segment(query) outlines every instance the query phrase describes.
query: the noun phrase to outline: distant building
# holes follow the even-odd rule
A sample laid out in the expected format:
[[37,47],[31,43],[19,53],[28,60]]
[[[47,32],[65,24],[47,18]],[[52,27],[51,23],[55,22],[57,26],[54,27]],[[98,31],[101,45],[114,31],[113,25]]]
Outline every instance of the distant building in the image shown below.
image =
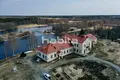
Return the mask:
[[75,27],[71,27],[70,26],[69,31],[73,31],[78,29]]
[[[37,51],[37,56],[46,61],[47,62],[49,62],[55,59],[64,57],[65,56],[72,53],[77,54],[84,56],[86,56],[91,50],[94,45],[95,44],[97,43],[97,39],[94,35],[90,34],[79,36],[72,35],[68,34],[66,34],[61,38],[65,39],[63,40],[67,42],[65,43],[66,42],[62,43],[50,43],[44,46],[38,47],[36,53]],[[76,40],[78,41],[73,41]]]

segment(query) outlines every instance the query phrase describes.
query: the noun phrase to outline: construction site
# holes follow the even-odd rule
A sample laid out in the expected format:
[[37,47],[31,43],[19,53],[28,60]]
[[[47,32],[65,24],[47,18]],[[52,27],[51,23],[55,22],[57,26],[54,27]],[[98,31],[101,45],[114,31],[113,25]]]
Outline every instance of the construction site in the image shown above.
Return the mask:
[[96,62],[88,61],[83,61],[79,62],[76,62],[62,65],[58,67],[57,67],[51,71],[51,73],[53,77],[54,80],[119,80],[120,78],[120,74],[116,73],[118,72],[112,69],[112,68],[107,65],[101,64]]

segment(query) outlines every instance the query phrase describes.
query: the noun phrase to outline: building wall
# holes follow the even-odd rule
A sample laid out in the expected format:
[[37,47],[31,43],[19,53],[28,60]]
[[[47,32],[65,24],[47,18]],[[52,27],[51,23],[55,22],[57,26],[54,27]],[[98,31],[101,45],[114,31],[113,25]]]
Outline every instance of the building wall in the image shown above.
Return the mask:
[[[87,53],[89,53],[92,47],[92,40],[90,40],[89,38],[84,41],[83,43],[73,43],[74,53],[79,54],[79,55],[83,55],[83,56],[86,55]],[[89,47],[89,49],[85,47]],[[90,49],[90,50],[89,49]]]
[[37,50],[37,52],[36,50],[37,56],[46,61],[47,59],[47,55]]
[[[84,41],[83,43],[74,43],[72,42],[73,45],[73,48],[74,50],[73,53],[74,53],[85,56],[85,55],[90,52],[91,49],[92,47],[92,39],[89,38]],[[89,47],[89,49],[85,47]],[[90,50],[89,50],[90,49]]]
[[[60,53],[55,52],[53,53],[48,54],[47,57],[47,59],[48,57],[47,62],[49,62],[57,58],[62,58],[62,57],[67,55],[71,53],[73,53],[73,48],[72,47],[70,48],[60,50]],[[52,57],[51,58],[51,56],[52,56]]]
[[54,53],[47,54],[47,60],[45,61],[49,62],[53,60],[58,58],[58,56],[57,52],[52,52]]
[[93,47],[95,44],[97,44],[97,39],[94,39],[94,41],[91,37],[90,39],[92,42]]
[[62,57],[72,53],[74,53],[85,56],[86,55],[90,52],[92,48],[92,44],[96,44],[97,43],[97,39],[94,40],[90,38],[88,38],[82,43],[73,43],[72,41],[73,47],[65,49],[60,50],[60,53],[55,52],[47,54],[45,54],[39,51],[37,51],[37,56],[46,61],[49,62],[53,60],[58,58],[62,58]]
[[82,52],[81,54],[84,56],[88,54],[91,50],[92,46],[92,40],[91,42],[90,38],[86,39],[82,44],[82,50],[81,48]]
[[37,50],[37,56],[46,61],[49,62],[53,60],[61,57],[62,59],[62,57],[67,55],[71,53],[73,53],[73,47],[69,48],[60,50],[60,53],[55,52],[47,54],[45,54]]
[[94,42],[94,44],[97,44],[97,39],[95,39]]
[[70,48],[69,48],[61,50],[61,53],[58,55],[62,57],[67,55],[71,53],[73,53],[73,47],[72,47]]
[[78,54],[82,54],[81,53],[82,46],[81,43],[73,43],[73,45],[74,53]]

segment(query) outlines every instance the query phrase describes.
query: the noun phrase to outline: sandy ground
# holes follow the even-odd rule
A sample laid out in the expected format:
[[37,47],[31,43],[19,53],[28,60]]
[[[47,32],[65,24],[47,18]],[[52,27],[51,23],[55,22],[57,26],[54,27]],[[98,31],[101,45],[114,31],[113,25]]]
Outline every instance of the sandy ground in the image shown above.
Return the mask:
[[36,24],[30,24],[26,25],[20,25],[16,27],[21,28],[28,28],[40,26],[42,27],[43,26],[48,26],[45,24],[46,25],[38,24],[40,25]]
[[[26,60],[27,59],[22,59],[18,57],[14,57],[10,58],[4,61],[1,61],[0,66],[0,80],[35,80],[35,74],[36,74],[34,69],[31,68],[28,64]],[[15,66],[17,70],[14,72],[13,68],[15,68]]]
[[[97,57],[107,60],[114,63],[118,65],[120,65],[120,44],[116,42],[112,42],[109,40],[105,41],[107,40],[101,40],[100,42],[104,44],[104,46],[98,47],[97,45],[97,49],[99,49],[95,52]],[[102,56],[102,57],[98,55],[104,54],[103,53],[105,54]]]
[[108,59],[119,65],[120,65],[120,44],[116,42],[111,42],[105,46],[104,46],[103,50],[104,48],[104,50],[108,55]]

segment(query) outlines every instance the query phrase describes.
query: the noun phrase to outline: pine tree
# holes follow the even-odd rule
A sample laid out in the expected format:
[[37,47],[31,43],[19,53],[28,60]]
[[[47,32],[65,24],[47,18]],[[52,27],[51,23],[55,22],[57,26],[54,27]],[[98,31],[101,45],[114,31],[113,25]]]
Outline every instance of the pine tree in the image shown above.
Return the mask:
[[81,29],[81,32],[80,30],[79,35],[84,35],[85,34],[85,30]]

